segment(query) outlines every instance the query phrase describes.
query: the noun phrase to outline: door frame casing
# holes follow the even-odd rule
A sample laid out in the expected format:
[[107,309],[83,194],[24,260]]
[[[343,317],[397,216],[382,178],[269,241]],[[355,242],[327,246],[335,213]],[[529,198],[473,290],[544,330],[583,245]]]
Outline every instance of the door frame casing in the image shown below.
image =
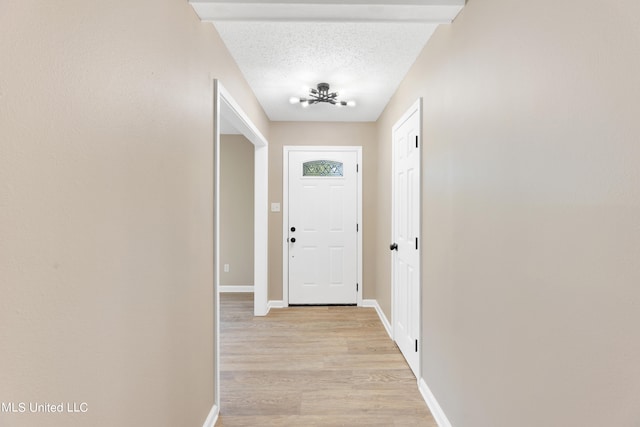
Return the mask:
[[[419,199],[416,205],[419,220],[417,225],[418,229],[419,242],[418,249],[418,264],[417,268],[418,280],[418,299],[419,303],[418,318],[418,334],[419,338],[418,349],[418,362],[416,379],[419,383],[422,372],[421,367],[422,343],[422,257],[422,248],[424,244],[424,240],[422,234],[422,169],[423,126],[422,119],[422,97],[419,97],[405,112],[396,122],[393,126],[391,132],[391,151],[392,171],[391,184],[392,188],[391,231],[392,242],[395,238],[395,211],[394,207],[396,202],[395,179],[395,145],[394,136],[397,130],[414,114],[418,114],[419,119],[418,134],[419,143],[418,148],[420,162],[418,182],[418,189]],[[390,255],[391,265],[391,327],[392,339],[396,342],[396,303],[395,299],[396,287],[396,275],[394,257],[393,251]]]
[[[219,245],[219,210],[220,202],[219,198],[220,190],[219,186],[220,180],[220,136],[219,123],[221,114],[254,145],[254,316],[265,316],[268,312],[267,289],[268,281],[268,142],[247,115],[217,78],[214,82],[215,106],[215,148],[216,174],[215,178],[216,186],[215,190],[216,228],[216,245]],[[216,285],[220,283],[219,259],[216,259]],[[219,257],[219,246],[216,246],[216,257]]]
[[356,152],[358,169],[357,178],[357,222],[359,226],[356,243],[357,249],[357,281],[358,285],[357,294],[357,306],[361,306],[364,285],[362,279],[363,275],[362,246],[362,238],[364,228],[362,218],[362,177],[363,173],[362,154],[362,146],[283,146],[283,192],[282,215],[283,219],[282,228],[283,268],[282,272],[283,282],[283,287],[282,291],[283,299],[283,303],[286,308],[289,304],[289,245],[287,244],[288,234],[289,212],[289,153],[294,152],[311,151],[320,152]]
[[268,240],[268,142],[247,115],[224,87],[219,80],[213,78],[213,119],[214,169],[213,173],[214,187],[213,201],[214,258],[213,262],[214,290],[214,334],[214,378],[215,384],[214,395],[214,404],[219,410],[221,406],[220,343],[220,164],[220,120],[222,115],[254,145],[254,304],[254,315],[261,316],[267,315]]

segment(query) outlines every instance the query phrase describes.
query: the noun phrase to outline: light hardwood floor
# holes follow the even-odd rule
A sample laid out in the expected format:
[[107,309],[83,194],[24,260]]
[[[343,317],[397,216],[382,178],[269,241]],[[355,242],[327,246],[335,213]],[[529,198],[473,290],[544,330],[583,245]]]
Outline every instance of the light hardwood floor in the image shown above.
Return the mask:
[[225,293],[221,297],[221,415],[215,427],[306,426],[414,426],[437,427],[417,388],[416,379],[397,348],[387,335],[374,309],[353,307],[302,307],[272,310],[267,317],[253,317],[252,294]]

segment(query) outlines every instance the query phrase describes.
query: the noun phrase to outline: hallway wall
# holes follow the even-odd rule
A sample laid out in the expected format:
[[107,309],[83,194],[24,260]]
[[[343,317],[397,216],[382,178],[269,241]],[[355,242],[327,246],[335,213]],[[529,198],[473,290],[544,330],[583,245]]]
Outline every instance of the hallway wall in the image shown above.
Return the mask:
[[229,264],[229,272],[225,272],[222,267],[220,271],[220,284],[224,286],[245,285],[254,285],[254,158],[255,146],[243,135],[220,135],[220,142],[221,161],[220,168],[220,264]]
[[[640,319],[640,168],[640,102],[640,5],[629,0],[606,3],[592,0],[517,2],[506,0],[470,0],[453,25],[440,27],[417,60],[378,122],[378,173],[390,177],[390,130],[394,123],[419,96],[424,98],[423,193],[422,375],[454,427],[635,426],[640,418],[640,376],[638,326]],[[381,179],[378,206],[377,299],[390,317],[390,266],[388,257],[391,182]]]
[[33,403],[87,402],[88,413],[0,413],[0,426],[201,426],[214,403],[214,380],[213,205],[213,77],[218,77],[264,135],[268,134],[268,120],[211,24],[202,24],[185,0],[112,0],[107,2],[14,0],[0,2],[0,234],[0,402]]
[[[374,272],[374,252],[372,244],[376,239],[376,215],[375,204],[378,173],[375,168],[378,155],[375,123],[359,122],[271,122],[269,145],[269,202],[277,202],[282,204],[283,176],[282,172],[283,162],[283,146],[323,146],[362,146],[363,158],[363,282],[363,298],[373,298],[376,279]],[[269,300],[282,300],[283,267],[282,260],[283,241],[282,236],[282,213],[269,212]]]

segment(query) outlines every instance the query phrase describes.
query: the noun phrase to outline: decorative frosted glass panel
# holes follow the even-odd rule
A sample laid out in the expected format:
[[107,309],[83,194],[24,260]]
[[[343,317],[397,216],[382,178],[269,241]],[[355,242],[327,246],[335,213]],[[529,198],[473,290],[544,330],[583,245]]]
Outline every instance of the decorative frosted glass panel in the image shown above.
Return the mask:
[[320,177],[343,177],[343,163],[335,161],[323,160],[316,160],[303,163],[303,176]]

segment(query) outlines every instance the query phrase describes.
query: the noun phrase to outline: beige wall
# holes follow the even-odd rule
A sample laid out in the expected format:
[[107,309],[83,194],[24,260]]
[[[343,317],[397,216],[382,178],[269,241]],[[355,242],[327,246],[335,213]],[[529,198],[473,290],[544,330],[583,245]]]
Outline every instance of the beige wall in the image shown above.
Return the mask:
[[220,279],[221,285],[254,285],[254,148],[253,144],[242,135],[221,135],[220,198],[220,264],[229,264],[229,273],[221,268]]
[[93,2],[72,0],[57,2],[26,0],[0,3],[0,296],[0,402],[88,402],[87,414],[0,414],[0,426],[200,426],[214,403],[213,187],[212,77],[219,77],[265,135],[269,123],[211,24],[201,24],[186,0],[152,0]]
[[[373,298],[376,279],[374,273],[374,253],[372,245],[376,235],[375,227],[376,221],[375,202],[377,182],[377,151],[376,128],[374,123],[276,122],[272,122],[270,130],[269,147],[269,202],[282,203],[283,177],[282,173],[283,161],[283,146],[323,146],[362,146],[363,156],[363,270],[363,298]],[[269,212],[269,300],[282,300],[282,246],[283,242],[282,213]]]
[[[607,3],[591,0],[516,2],[505,0],[471,0],[453,25],[440,27],[413,67],[379,121],[379,173],[389,177],[390,127],[418,96],[424,97],[423,208],[423,376],[455,427],[636,426],[640,418],[640,341],[637,329],[640,322],[640,180],[638,164],[640,157],[640,54],[640,5],[629,0]],[[390,186],[380,179],[377,264],[378,298],[389,316],[389,259],[383,245],[389,243]]]

